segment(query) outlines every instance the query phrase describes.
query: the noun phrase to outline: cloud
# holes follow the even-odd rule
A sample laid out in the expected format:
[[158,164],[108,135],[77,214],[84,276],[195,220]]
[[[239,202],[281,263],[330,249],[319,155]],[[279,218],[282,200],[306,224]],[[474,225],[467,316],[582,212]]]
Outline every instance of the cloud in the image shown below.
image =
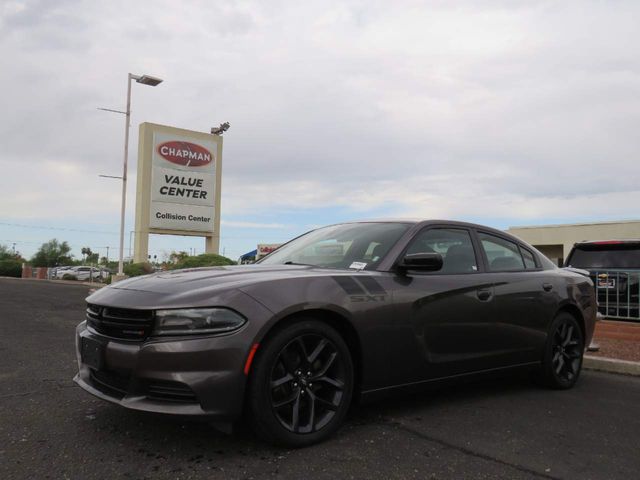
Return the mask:
[[278,191],[268,184],[261,185],[238,197],[230,196],[228,209],[240,215],[246,215],[266,195],[270,194],[270,204],[278,211],[286,213],[291,209],[290,198],[294,197],[297,201],[295,208],[317,209],[327,205],[338,205],[350,211],[354,215],[364,214],[368,216],[373,212],[380,211],[390,217],[433,218],[457,218],[462,219],[485,218],[530,221],[540,218],[609,218],[614,217],[625,219],[637,217],[637,205],[640,201],[640,189],[600,193],[596,191],[576,194],[561,191],[536,195],[530,195],[507,189],[498,190],[492,186],[508,181],[508,175],[500,176],[479,174],[473,184],[467,183],[468,174],[457,174],[434,176],[417,176],[405,179],[400,187],[395,180],[380,180],[366,186],[339,184],[331,186],[319,181],[293,182],[289,184],[278,184],[285,189]]
[[280,229],[287,228],[287,225],[276,223],[261,223],[257,222],[235,221],[228,221],[222,220],[221,224],[226,227],[244,228],[259,229]]

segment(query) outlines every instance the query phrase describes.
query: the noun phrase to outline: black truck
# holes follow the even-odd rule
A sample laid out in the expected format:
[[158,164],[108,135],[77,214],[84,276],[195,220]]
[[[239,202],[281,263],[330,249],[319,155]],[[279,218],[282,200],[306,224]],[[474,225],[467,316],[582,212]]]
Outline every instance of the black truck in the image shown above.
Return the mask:
[[601,241],[583,241],[575,244],[565,262],[565,266],[587,270],[594,283],[599,305],[599,312],[605,317],[635,320],[640,320],[639,300],[640,292],[640,240],[603,240]]

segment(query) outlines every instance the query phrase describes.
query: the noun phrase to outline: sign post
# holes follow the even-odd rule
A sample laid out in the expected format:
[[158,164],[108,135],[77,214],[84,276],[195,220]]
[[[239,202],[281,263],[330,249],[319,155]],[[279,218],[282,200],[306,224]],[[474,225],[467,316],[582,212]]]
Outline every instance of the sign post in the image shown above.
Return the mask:
[[149,123],[141,123],[139,131],[139,146],[137,176],[134,257],[135,262],[147,262],[149,233],[195,236],[205,236],[205,252],[217,254],[219,250],[222,150],[223,140],[221,136]]

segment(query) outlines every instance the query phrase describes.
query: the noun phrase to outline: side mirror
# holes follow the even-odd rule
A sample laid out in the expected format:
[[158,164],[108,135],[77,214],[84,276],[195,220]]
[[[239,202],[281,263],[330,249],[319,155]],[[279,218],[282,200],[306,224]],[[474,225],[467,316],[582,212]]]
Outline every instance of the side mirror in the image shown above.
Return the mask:
[[443,265],[443,259],[441,254],[433,252],[434,253],[423,253],[407,254],[402,260],[399,265],[400,268],[404,270],[433,271],[437,271],[441,269]]

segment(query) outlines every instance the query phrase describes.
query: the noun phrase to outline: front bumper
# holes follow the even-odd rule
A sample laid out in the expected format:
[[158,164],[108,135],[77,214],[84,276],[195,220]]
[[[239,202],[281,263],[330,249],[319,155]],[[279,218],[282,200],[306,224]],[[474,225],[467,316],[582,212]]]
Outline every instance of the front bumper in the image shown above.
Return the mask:
[[[233,420],[241,415],[246,379],[243,369],[250,341],[242,330],[230,335],[214,337],[151,339],[141,342],[112,339],[91,331],[83,321],[76,329],[76,353],[79,370],[74,380],[80,387],[99,398],[133,410],[198,417],[214,420]],[[91,367],[83,361],[81,352],[84,341],[99,346],[101,361]]]

